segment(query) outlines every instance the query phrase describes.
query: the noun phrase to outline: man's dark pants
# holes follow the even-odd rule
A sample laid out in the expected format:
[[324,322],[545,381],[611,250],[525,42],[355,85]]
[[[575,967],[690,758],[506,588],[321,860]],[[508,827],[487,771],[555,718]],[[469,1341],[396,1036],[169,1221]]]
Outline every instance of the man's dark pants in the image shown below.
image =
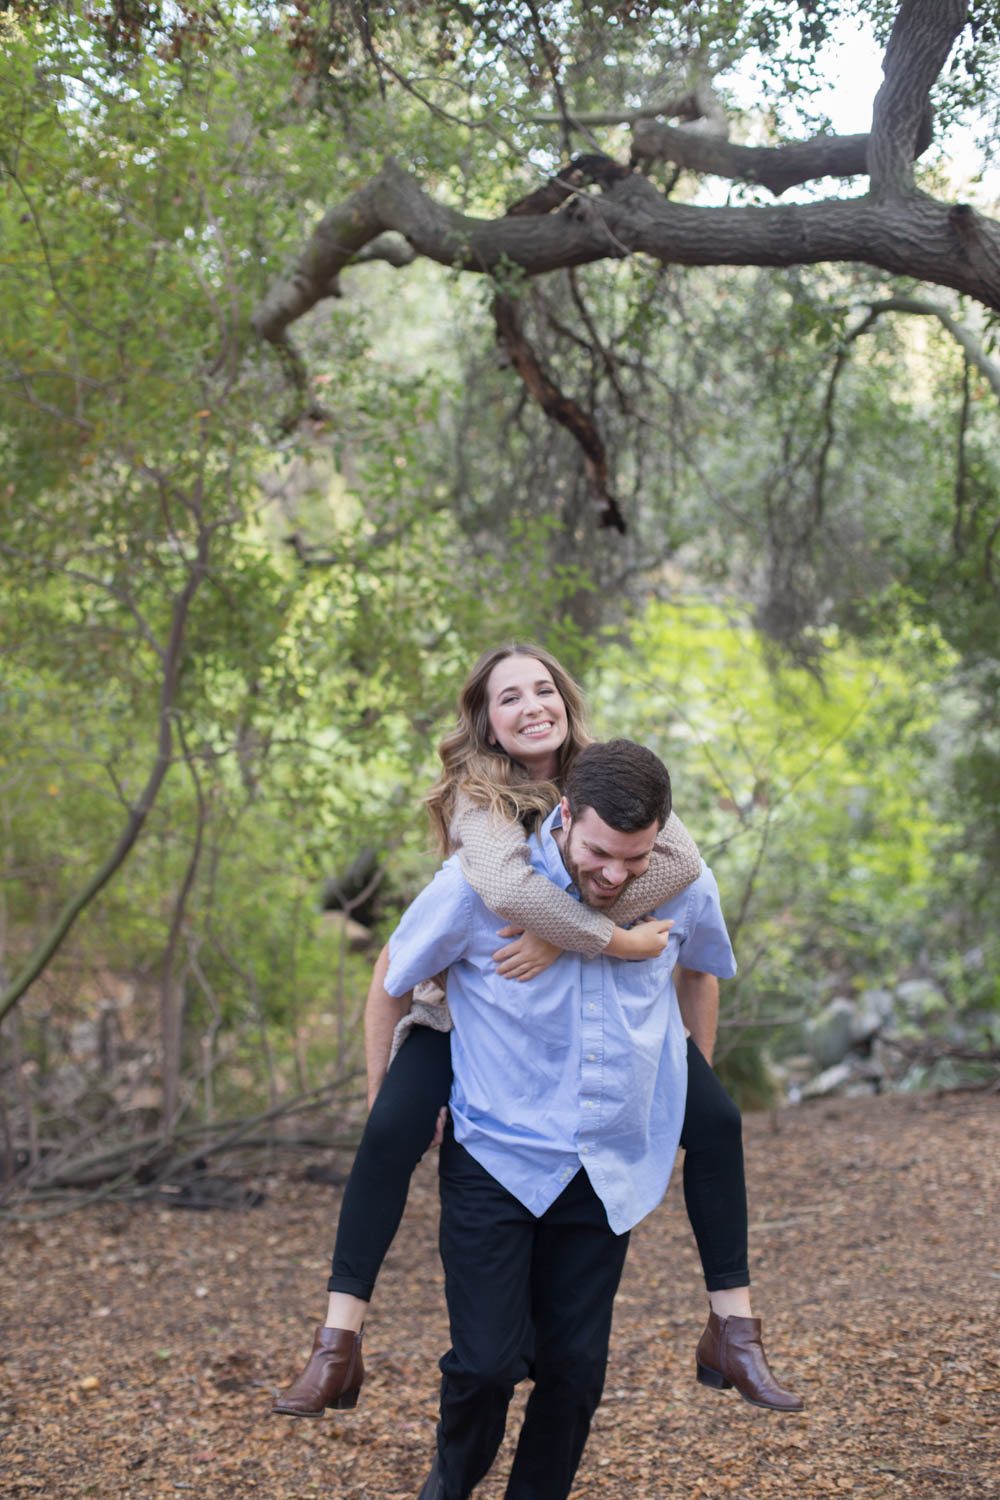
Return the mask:
[[605,1212],[584,1171],[579,1170],[550,1208],[537,1219],[455,1141],[449,1127],[440,1154],[441,1245],[453,1348],[442,1358],[441,1418],[438,1429],[438,1493],[442,1500],[464,1500],[490,1468],[503,1437],[508,1406],[516,1383],[525,1373],[524,1350],[532,1347],[534,1388],[529,1398],[506,1493],[507,1500],[566,1500],[603,1389],[613,1304],[630,1236],[612,1233]]

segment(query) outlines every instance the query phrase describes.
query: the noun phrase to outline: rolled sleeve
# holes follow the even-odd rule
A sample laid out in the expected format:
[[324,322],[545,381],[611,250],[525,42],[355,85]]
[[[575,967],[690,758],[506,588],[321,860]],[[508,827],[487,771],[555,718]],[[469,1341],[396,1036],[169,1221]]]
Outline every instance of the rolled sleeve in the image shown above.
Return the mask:
[[468,890],[456,859],[446,863],[409,906],[389,941],[390,962],[383,986],[390,995],[401,996],[419,982],[441,973],[464,956],[471,924]]
[[690,889],[690,908],[685,914],[684,931],[677,953],[677,961],[686,968],[713,975],[722,979],[732,978],[737,971],[737,965],[723,915],[717,884],[710,870],[703,866],[701,877]]

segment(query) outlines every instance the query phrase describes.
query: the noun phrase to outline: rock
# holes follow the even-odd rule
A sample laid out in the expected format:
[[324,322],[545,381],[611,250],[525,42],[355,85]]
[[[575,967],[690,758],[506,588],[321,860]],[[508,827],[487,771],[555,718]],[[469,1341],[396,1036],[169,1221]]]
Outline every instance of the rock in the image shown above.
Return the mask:
[[890,1080],[899,1069],[899,1056],[896,1050],[885,1045],[879,1036],[873,1039],[867,1062],[869,1067],[882,1079]]
[[910,1017],[920,1018],[934,1012],[946,1009],[948,1003],[941,989],[931,980],[924,978],[917,978],[901,982],[896,986],[895,993],[897,1002]]
[[851,1038],[853,1045],[858,1045],[869,1042],[889,1023],[893,1016],[895,1002],[891,991],[884,989],[868,989],[863,991],[856,1003]]
[[800,1092],[800,1098],[805,1099],[823,1097],[836,1092],[845,1086],[854,1076],[852,1065],[845,1060],[825,1070],[802,1086]]
[[820,1015],[807,1023],[804,1038],[810,1053],[820,1068],[828,1068],[841,1061],[850,1050],[854,1042],[855,1008],[853,1001],[843,996],[832,999]]
[[813,1068],[813,1058],[807,1053],[797,1053],[781,1058],[780,1067],[786,1077],[791,1077],[801,1081],[811,1075]]
[[335,932],[338,942],[342,933],[346,936],[348,947],[353,951],[362,951],[369,947],[374,939],[370,930],[342,912],[329,911],[324,913],[324,919]]
[[883,1075],[881,1067],[866,1060],[848,1058],[825,1070],[801,1087],[801,1099],[826,1097],[835,1094],[847,1096],[869,1095],[880,1091]]

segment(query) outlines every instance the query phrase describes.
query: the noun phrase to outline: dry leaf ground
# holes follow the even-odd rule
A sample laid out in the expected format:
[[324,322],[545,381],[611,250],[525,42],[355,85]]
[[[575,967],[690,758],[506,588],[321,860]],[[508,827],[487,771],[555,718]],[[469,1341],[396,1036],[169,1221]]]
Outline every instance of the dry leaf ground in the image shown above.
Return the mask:
[[[851,1099],[746,1120],[755,1294],[775,1370],[808,1398],[804,1415],[783,1418],[695,1384],[693,1353],[706,1308],[676,1173],[666,1203],[636,1232],[617,1308],[608,1386],[574,1491],[575,1500],[699,1497],[788,1500],[851,1495],[867,1500],[996,1500],[1000,1495],[1000,1234],[997,1190],[1000,1108],[996,1094]],[[156,1206],[96,1206],[39,1224],[4,1226],[0,1284],[0,1494],[77,1497],[311,1500],[313,1496],[411,1500],[420,1488],[433,1450],[437,1357],[446,1345],[446,1323],[436,1242],[436,1164],[429,1157],[418,1171],[407,1216],[380,1284],[366,1340],[369,1375],[358,1410],[307,1423],[269,1415],[270,1392],[298,1370],[325,1302],[326,1261],[339,1191],[280,1176],[259,1181],[268,1201],[248,1212],[181,1213]],[[500,1500],[510,1441],[476,1499]]]

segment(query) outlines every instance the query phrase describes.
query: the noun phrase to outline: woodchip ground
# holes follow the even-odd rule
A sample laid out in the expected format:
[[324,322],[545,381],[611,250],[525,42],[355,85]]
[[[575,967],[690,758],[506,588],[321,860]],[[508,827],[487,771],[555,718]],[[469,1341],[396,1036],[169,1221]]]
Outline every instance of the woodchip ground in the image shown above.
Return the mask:
[[[616,1311],[608,1383],[574,1491],[575,1500],[677,1500],[691,1496],[778,1500],[848,1495],[867,1500],[996,1500],[1000,1495],[1000,1099],[996,1093],[842,1100],[746,1119],[754,1293],[774,1371],[808,1400],[802,1416],[780,1417],[694,1382],[694,1348],[705,1317],[705,1300],[676,1172],[665,1204],[636,1231]],[[269,1415],[271,1393],[298,1372],[321,1314],[338,1191],[278,1172],[253,1182],[268,1194],[263,1206],[244,1212],[181,1213],[158,1205],[97,1205],[51,1220],[3,1225],[0,1270],[0,1493],[13,1497],[234,1500],[350,1497],[355,1500],[408,1500],[419,1492],[433,1449],[438,1356],[446,1346],[446,1321],[436,1241],[436,1162],[429,1156],[417,1171],[407,1215],[378,1288],[366,1340],[367,1381],[357,1410],[309,1422]],[[476,1499],[501,1500],[511,1437]],[[523,1393],[518,1391],[509,1427],[515,1431]]]

